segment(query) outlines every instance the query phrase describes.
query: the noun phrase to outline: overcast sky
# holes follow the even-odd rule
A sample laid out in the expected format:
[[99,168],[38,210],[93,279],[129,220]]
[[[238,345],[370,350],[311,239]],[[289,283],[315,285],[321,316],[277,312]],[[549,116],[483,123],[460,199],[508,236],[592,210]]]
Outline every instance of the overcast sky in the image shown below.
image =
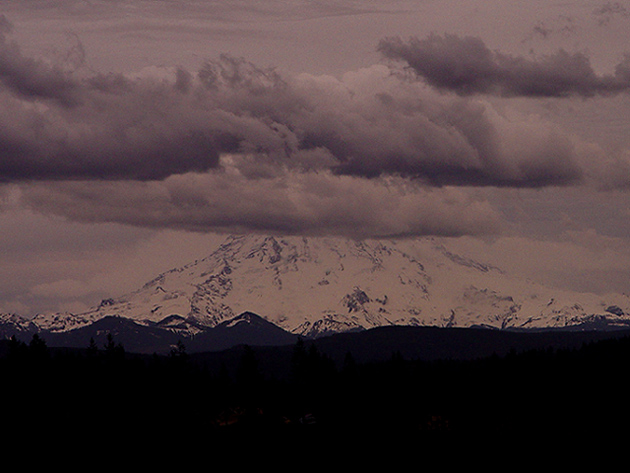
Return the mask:
[[32,315],[38,312],[79,311],[136,288],[160,272],[208,255],[226,232],[268,232],[292,234],[406,238],[429,236],[445,239],[449,247],[521,275],[560,287],[599,292],[630,292],[630,4],[626,2],[576,1],[320,0],[186,0],[16,0],[4,5],[0,22],[0,311]]

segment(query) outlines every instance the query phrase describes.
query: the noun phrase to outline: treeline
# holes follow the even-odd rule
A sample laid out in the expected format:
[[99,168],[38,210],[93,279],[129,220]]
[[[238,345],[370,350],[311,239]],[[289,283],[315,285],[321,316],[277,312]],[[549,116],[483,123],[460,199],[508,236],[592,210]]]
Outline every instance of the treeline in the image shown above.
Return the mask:
[[286,375],[266,372],[262,357],[267,352],[248,346],[238,348],[236,362],[210,365],[187,353],[181,342],[166,356],[142,356],[129,353],[109,335],[105,346],[90,345],[82,350],[52,349],[36,334],[28,344],[14,338],[4,343],[0,364],[5,425],[13,425],[16,433],[24,435],[32,430],[78,434],[114,432],[125,435],[193,435],[198,439],[218,433],[249,430],[305,432],[399,432],[425,438],[433,436],[524,433],[533,435],[572,432],[609,432],[628,421],[625,374],[630,358],[630,340],[623,338],[586,344],[579,349],[537,350],[469,361],[434,361],[408,360],[396,353],[383,362],[357,363],[349,351],[342,362],[335,362],[312,343],[300,339],[282,358]]

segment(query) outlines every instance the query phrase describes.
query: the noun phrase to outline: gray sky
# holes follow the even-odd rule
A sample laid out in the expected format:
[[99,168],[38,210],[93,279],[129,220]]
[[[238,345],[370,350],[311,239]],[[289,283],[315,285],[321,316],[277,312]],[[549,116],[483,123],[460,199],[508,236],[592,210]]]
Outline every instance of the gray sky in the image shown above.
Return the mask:
[[155,274],[209,254],[225,232],[256,231],[315,235],[340,234],[355,237],[409,237],[429,235],[447,239],[448,246],[518,274],[561,287],[597,292],[630,291],[630,52],[630,3],[589,1],[319,1],[100,1],[52,0],[39,2],[15,1],[4,7],[0,31],[0,310],[25,314],[65,310],[78,311],[138,287]]

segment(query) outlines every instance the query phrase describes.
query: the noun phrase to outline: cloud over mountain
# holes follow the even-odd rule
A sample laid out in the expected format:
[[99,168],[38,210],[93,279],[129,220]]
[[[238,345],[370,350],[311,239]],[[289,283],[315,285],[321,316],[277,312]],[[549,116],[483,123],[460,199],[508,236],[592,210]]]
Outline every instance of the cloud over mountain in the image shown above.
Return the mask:
[[[21,200],[32,209],[85,222],[110,221],[140,226],[203,230],[253,230],[383,236],[432,234],[455,235],[495,232],[500,220],[489,204],[477,195],[459,190],[485,188],[535,188],[580,184],[599,173],[572,136],[544,121],[506,116],[482,97],[464,96],[474,92],[588,95],[588,91],[618,91],[630,78],[630,67],[620,65],[614,77],[596,77],[584,56],[560,53],[539,63],[490,52],[479,39],[435,36],[405,44],[397,40],[383,40],[379,48],[387,57],[405,59],[433,88],[385,65],[375,65],[340,76],[281,73],[226,54],[205,62],[198,70],[156,68],[131,75],[73,71],[26,57],[10,38],[6,18],[0,40],[0,141],[0,179],[7,185],[18,185]],[[559,76],[562,80],[556,91],[544,89]],[[459,91],[462,96],[441,94],[443,87]],[[626,158],[621,157],[612,168],[626,169]],[[626,180],[608,169],[616,178],[615,186],[623,186]]]
[[397,178],[370,181],[349,176],[336,176],[329,173],[302,173],[290,172],[278,177],[250,180],[233,169],[224,173],[194,173],[172,176],[162,181],[146,183],[129,181],[105,182],[83,181],[51,184],[35,183],[21,189],[23,203],[41,212],[65,216],[80,222],[114,222],[154,228],[169,228],[193,231],[257,231],[315,235],[331,233],[356,237],[430,235],[458,236],[464,234],[483,234],[496,232],[500,226],[498,215],[487,202],[454,188],[424,188],[411,185]]

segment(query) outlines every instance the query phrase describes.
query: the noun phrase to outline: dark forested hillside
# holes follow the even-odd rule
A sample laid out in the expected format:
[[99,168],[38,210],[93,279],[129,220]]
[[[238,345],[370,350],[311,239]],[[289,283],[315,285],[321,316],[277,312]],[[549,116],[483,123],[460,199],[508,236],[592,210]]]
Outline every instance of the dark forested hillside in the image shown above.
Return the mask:
[[4,383],[2,404],[5,408],[4,420],[17,432],[38,428],[38,432],[87,432],[95,429],[102,434],[110,429],[125,435],[153,435],[175,431],[200,440],[229,432],[251,431],[356,433],[385,432],[405,433],[408,439],[452,435],[569,433],[601,431],[627,421],[629,416],[622,407],[627,391],[624,374],[630,360],[630,338],[624,337],[585,343],[577,348],[544,348],[464,360],[414,360],[394,351],[387,360],[369,362],[358,360],[349,349],[340,362],[313,343],[300,340],[293,346],[277,350],[242,346],[211,356],[189,355],[181,342],[168,356],[143,356],[130,354],[110,336],[104,346],[93,344],[81,350],[51,349],[36,334],[28,344],[14,339],[1,342],[0,374]]

